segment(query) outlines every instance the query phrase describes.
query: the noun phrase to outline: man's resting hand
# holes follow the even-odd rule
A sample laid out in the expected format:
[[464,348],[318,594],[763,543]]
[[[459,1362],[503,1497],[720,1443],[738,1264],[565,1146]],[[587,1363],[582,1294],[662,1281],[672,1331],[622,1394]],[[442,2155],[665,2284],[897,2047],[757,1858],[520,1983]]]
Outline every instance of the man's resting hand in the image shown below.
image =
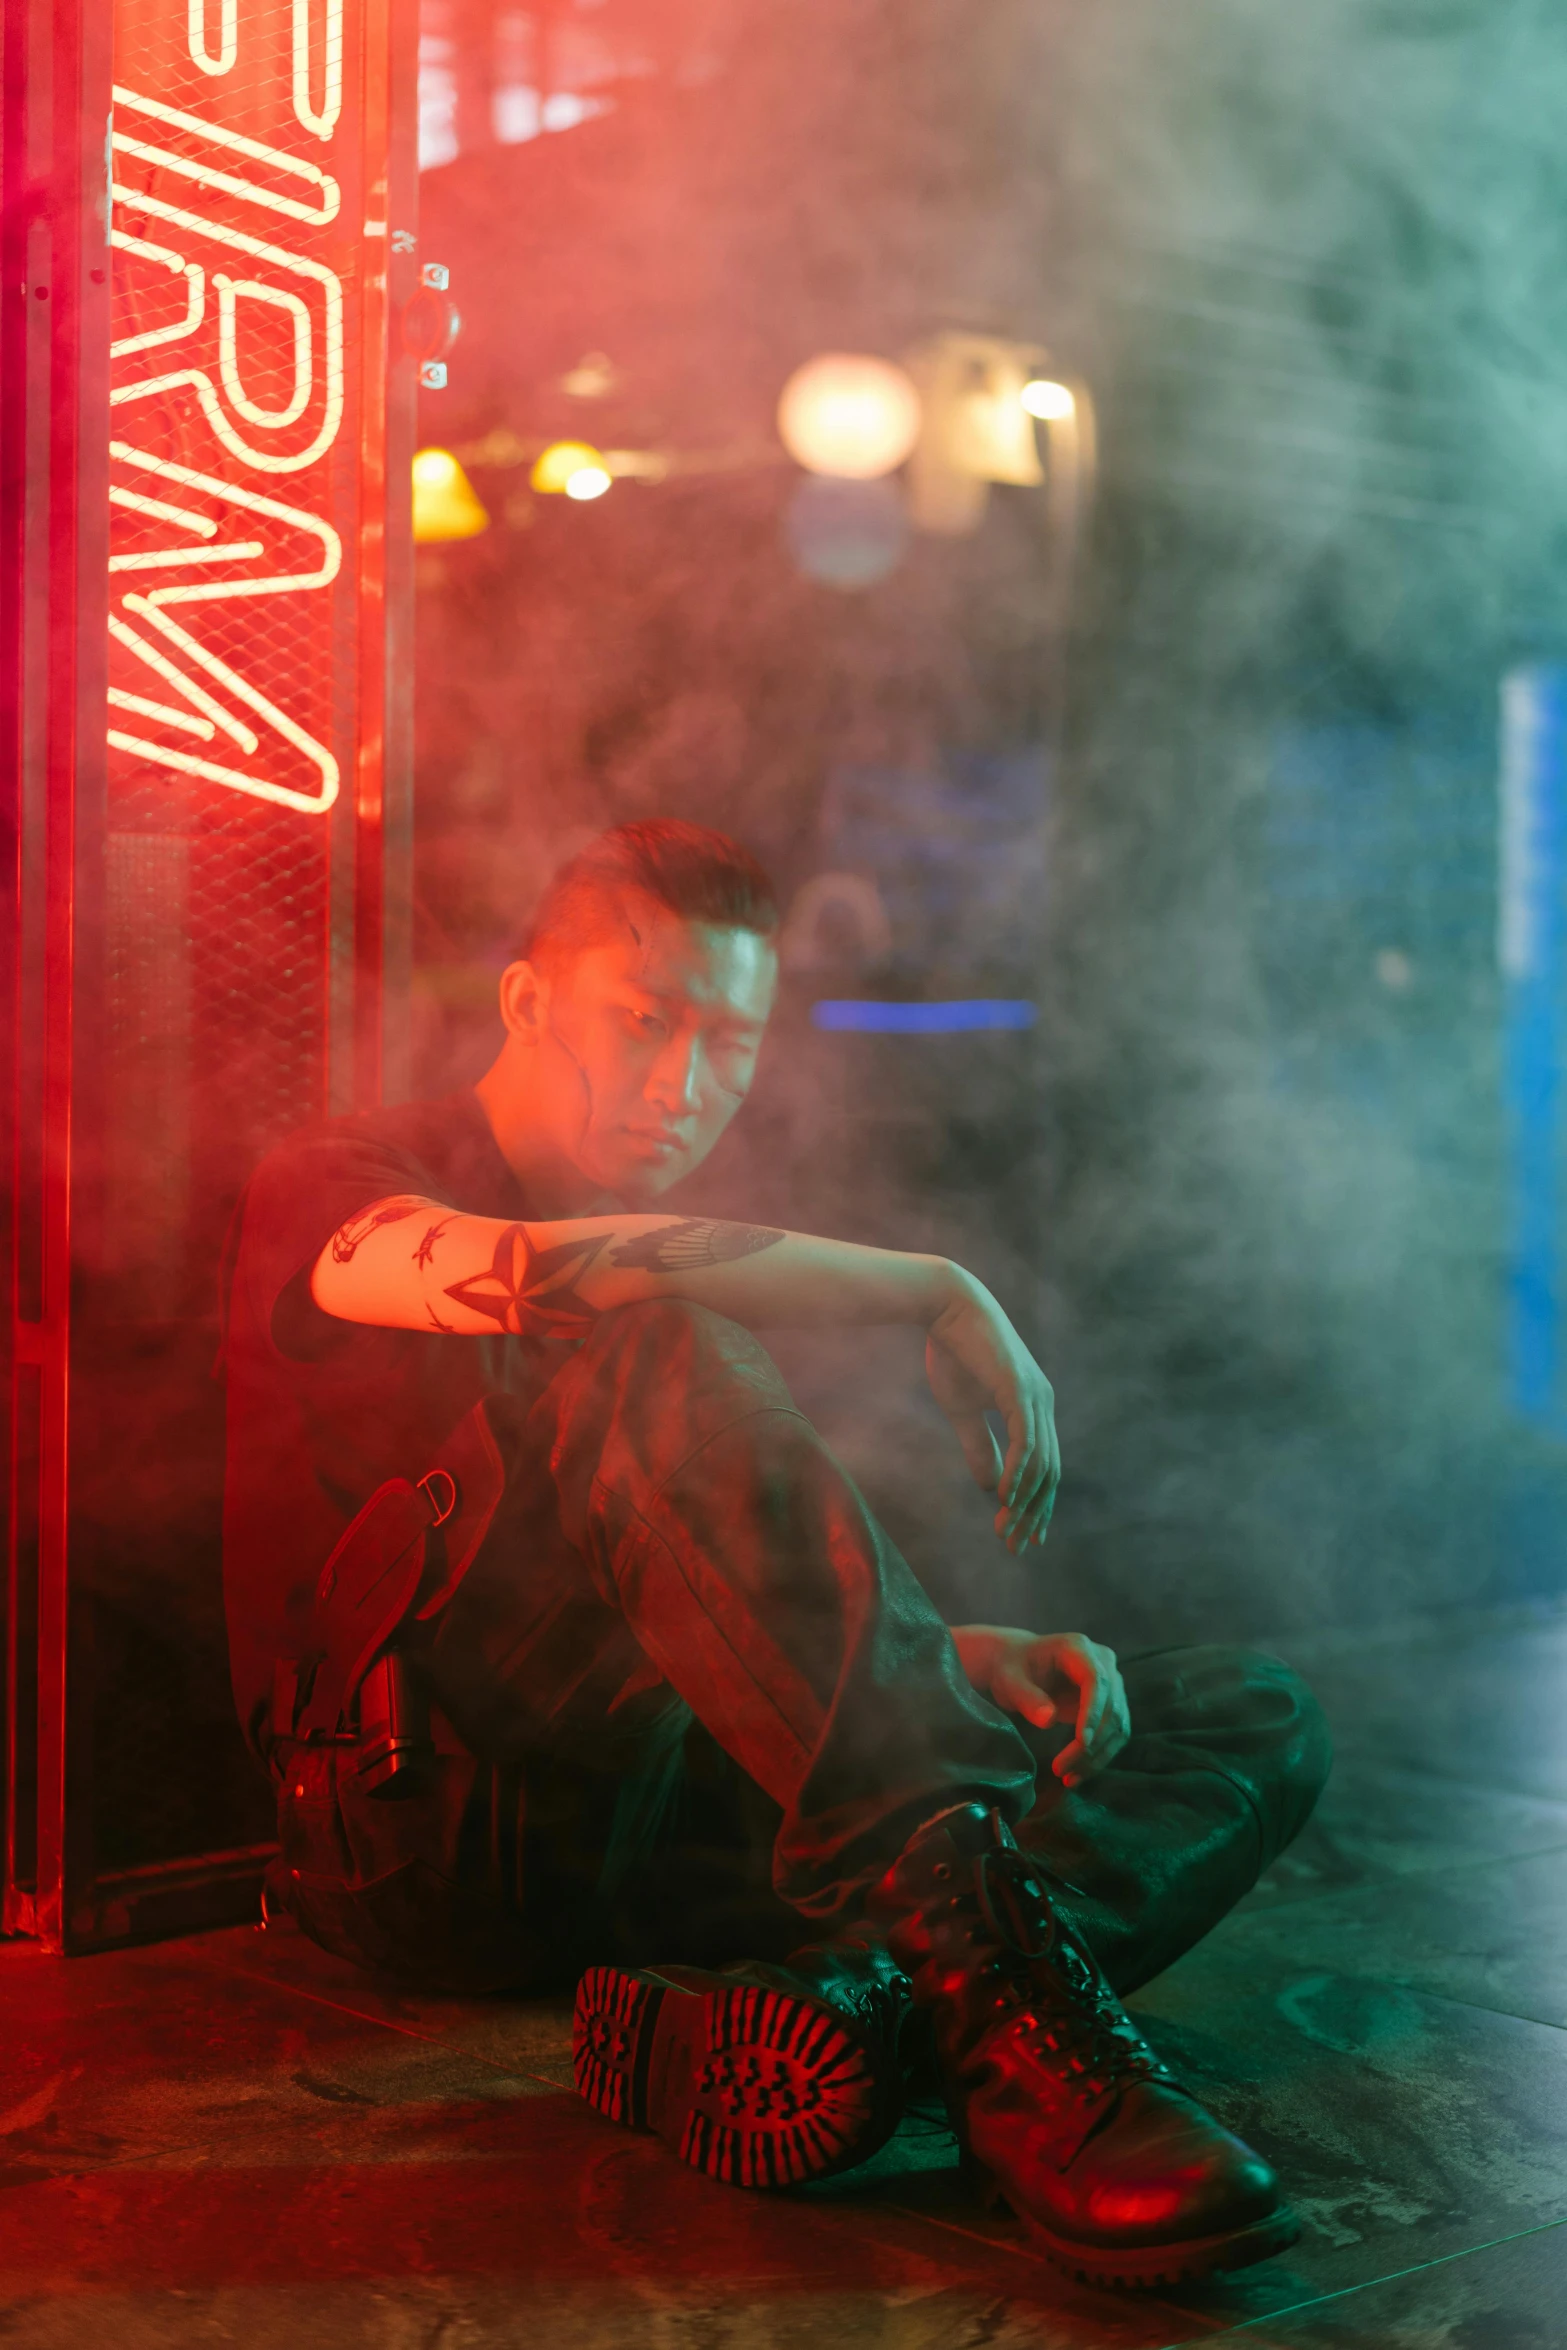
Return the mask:
[[1073,1726],[1073,1739],[1054,1760],[1053,1771],[1066,1787],[1075,1787],[1111,1762],[1126,1743],[1131,1729],[1125,1691],[1113,1651],[1078,1634],[1038,1635],[1024,1630],[987,1626],[954,1627],[951,1635],[970,1682],[1002,1709],[1018,1714],[1039,1728],[1065,1722]]
[[[1014,1554],[1044,1542],[1062,1469],[1050,1384],[995,1299],[978,1281],[955,1266],[945,1268],[953,1294],[930,1325],[926,1350],[927,1374],[933,1395],[953,1425],[974,1480],[986,1491],[1000,1491],[995,1529]],[[994,1410],[1004,1423],[1008,1440],[1004,1459],[985,1414]]]

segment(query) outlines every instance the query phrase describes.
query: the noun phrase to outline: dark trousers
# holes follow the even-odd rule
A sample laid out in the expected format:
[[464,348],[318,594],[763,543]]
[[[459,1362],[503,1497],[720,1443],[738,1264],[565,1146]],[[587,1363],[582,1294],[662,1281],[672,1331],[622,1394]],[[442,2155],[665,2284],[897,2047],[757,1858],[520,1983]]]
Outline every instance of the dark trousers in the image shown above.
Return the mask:
[[1327,1737],[1311,1694],[1281,1662],[1232,1648],[1171,1651],[1124,1662],[1134,1735],[1114,1766],[1069,1794],[1042,1767],[1068,1736],[1020,1726],[971,1689],[935,1610],[752,1336],[700,1307],[670,1300],[605,1314],[530,1406],[498,1395],[486,1407],[507,1467],[505,1497],[475,1561],[422,1657],[444,1724],[436,1790],[399,1805],[362,1796],[331,1749],[292,1765],[282,1790],[283,1897],[309,1933],[345,1954],[429,1985],[546,1985],[601,1957],[708,1960],[767,1955],[854,1919],[865,1890],[923,1821],[962,1800],[993,1805],[1075,1890],[1066,1897],[1120,1989],[1148,1978],[1209,1929],[1305,1822],[1328,1769]]

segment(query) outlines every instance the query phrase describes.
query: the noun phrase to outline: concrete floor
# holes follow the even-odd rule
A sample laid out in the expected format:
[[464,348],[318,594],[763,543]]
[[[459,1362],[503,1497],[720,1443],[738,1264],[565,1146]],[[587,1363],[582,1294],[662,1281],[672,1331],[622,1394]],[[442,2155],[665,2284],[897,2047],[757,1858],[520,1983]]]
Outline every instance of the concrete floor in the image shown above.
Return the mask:
[[1150,2034],[1219,2112],[1279,2164],[1308,2226],[1294,2252],[1225,2286],[1177,2299],[1097,2295],[1066,2283],[1016,2235],[963,2200],[943,2129],[912,2121],[869,2173],[793,2199],[746,2196],[690,2174],[658,2144],[604,2125],[571,2095],[563,2004],[431,2001],[387,1994],[290,1933],[238,1931],[65,1963],[20,1944],[0,1950],[0,2343],[8,2350],[91,2350],[234,2341],[262,2350],[477,2350],[484,2345],[917,2350],[1147,2350],[1195,2342],[1347,2350],[1563,2350],[1567,2336],[1567,1608],[1532,1608],[1362,1638],[1291,1644],[1327,1699],[1341,1747],[1336,1778],[1309,1833],[1224,1927],[1135,2002]]

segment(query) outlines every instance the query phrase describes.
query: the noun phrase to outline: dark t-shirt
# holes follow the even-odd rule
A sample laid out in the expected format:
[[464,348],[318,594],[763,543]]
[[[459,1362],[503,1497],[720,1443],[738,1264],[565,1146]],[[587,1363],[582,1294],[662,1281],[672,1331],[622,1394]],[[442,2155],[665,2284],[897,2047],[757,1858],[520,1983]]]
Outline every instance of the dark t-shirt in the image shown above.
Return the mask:
[[[235,1696],[245,1734],[256,1743],[279,1656],[296,1653],[320,1569],[349,1520],[387,1478],[423,1476],[447,1436],[482,1394],[536,1392],[557,1365],[562,1350],[543,1341],[370,1327],[326,1316],[309,1297],[310,1271],[330,1236],[352,1215],[380,1198],[413,1193],[467,1213],[517,1219],[529,1211],[475,1093],[464,1092],[306,1128],[277,1147],[256,1170],[236,1211],[226,1316],[227,1446],[223,1574]],[[409,1221],[411,1250],[425,1226]]]

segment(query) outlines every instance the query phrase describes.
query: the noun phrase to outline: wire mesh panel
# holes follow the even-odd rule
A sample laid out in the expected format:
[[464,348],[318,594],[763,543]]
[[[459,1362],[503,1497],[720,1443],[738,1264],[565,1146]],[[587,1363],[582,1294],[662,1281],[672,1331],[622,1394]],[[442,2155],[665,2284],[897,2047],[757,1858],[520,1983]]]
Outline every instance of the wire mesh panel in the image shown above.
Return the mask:
[[[383,254],[390,224],[367,221],[358,107],[345,105],[344,73],[359,53],[354,0],[238,8],[236,0],[116,0],[112,150],[110,836],[183,840],[184,923],[163,950],[189,958],[191,975],[167,986],[186,1008],[190,1106],[183,1131],[247,1156],[326,1104],[331,823],[351,757],[357,662],[355,603],[333,591],[355,560],[363,437],[360,346],[350,304],[364,270],[368,226]],[[117,1037],[126,1079],[143,1051],[180,1059],[120,1022]]]
[[[45,1124],[44,1167],[64,1175],[40,1248],[71,1274],[34,1336],[18,1304],[13,1351],[47,1366],[58,1324],[68,1368],[64,1417],[40,1438],[42,1487],[69,1496],[63,1524],[39,1535],[36,1680],[39,1816],[36,1901],[13,1859],[5,1915],[76,1948],[195,1914],[157,1901],[184,1886],[212,1905],[246,1894],[270,1820],[269,1794],[243,1753],[229,1695],[221,1600],[222,1390],[213,1377],[222,1240],[244,1180],[265,1149],[309,1118],[375,1099],[382,1086],[386,844],[403,784],[394,658],[399,560],[416,363],[398,351],[395,307],[414,291],[415,20],[398,0],[114,0],[102,14],[60,1],[87,28],[73,185],[58,171],[51,218],[78,221],[81,301],[63,316],[37,397],[8,357],[6,393],[34,403],[43,432],[75,401],[89,495],[108,504],[107,580],[90,581],[50,510],[21,590],[68,614],[107,590],[107,645],[78,656],[69,713],[49,712],[78,742],[69,847],[28,882],[71,949],[38,977],[55,1055],[70,1051],[69,1116]],[[18,1583],[11,1604],[13,1751],[33,1739]],[[12,1412],[20,1528],[32,1476]],[[27,30],[42,123],[43,18]],[[108,117],[109,204],[100,212],[104,116]],[[28,1801],[15,1757],[10,1814]],[[46,1783],[63,1809],[45,1835]]]

